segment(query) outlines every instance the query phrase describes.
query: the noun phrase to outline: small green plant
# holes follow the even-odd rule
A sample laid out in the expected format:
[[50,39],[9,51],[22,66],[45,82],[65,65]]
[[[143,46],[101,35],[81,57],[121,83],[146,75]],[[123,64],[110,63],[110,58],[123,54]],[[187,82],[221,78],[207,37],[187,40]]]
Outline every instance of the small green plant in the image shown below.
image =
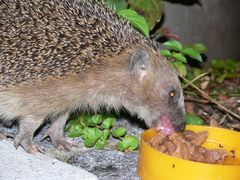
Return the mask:
[[119,16],[127,19],[133,26],[134,27],[137,29],[147,37],[149,37],[149,28],[147,23],[144,17],[140,15],[135,11],[130,9],[125,9],[118,12],[118,14]]
[[222,83],[225,79],[230,78],[235,78],[239,77],[240,67],[240,62],[237,61],[232,59],[222,60],[224,59],[215,59],[211,61],[211,69],[213,78],[217,81],[215,82]]
[[70,120],[68,124],[65,129],[66,132],[69,137],[73,138],[77,137],[81,137],[84,141],[84,145],[89,148],[94,147],[99,150],[104,148],[108,143],[108,141],[110,137],[111,136],[120,140],[120,141],[117,145],[118,149],[121,151],[125,151],[127,150],[132,151],[137,149],[139,144],[138,140],[135,136],[131,136],[127,135],[126,136],[127,132],[126,128],[122,127],[115,128],[114,126],[116,122],[116,116],[110,114],[106,115],[98,114],[84,114],[75,119]]
[[106,4],[111,8],[117,12],[119,16],[124,18],[128,20],[132,25],[134,27],[137,29],[147,37],[149,37],[149,31],[152,31],[156,25],[156,24],[160,22],[163,12],[163,5],[162,0],[105,0]]
[[202,62],[202,58],[201,54],[207,51],[207,49],[203,44],[199,43],[187,46],[183,46],[179,41],[173,40],[169,40],[165,42],[164,41],[163,46],[167,49],[160,50],[160,52],[163,56],[174,59],[174,60],[172,63],[173,65],[176,69],[182,76],[186,76],[187,74],[187,70],[186,65],[188,61],[188,60],[192,59]]

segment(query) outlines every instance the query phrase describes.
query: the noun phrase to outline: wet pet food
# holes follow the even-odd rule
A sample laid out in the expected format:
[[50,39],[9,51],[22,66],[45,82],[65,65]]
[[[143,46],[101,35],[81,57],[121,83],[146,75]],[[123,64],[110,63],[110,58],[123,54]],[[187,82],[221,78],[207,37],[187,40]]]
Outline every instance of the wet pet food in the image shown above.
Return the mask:
[[218,149],[210,150],[205,148],[201,146],[208,136],[208,132],[207,131],[203,131],[196,133],[192,131],[188,130],[185,131],[181,133],[180,132],[176,132],[170,135],[166,136],[159,133],[155,136],[148,140],[147,143],[155,149],[163,153],[165,153],[169,155],[187,160],[212,164],[221,164],[225,161],[224,160],[227,155],[226,151],[222,149]]

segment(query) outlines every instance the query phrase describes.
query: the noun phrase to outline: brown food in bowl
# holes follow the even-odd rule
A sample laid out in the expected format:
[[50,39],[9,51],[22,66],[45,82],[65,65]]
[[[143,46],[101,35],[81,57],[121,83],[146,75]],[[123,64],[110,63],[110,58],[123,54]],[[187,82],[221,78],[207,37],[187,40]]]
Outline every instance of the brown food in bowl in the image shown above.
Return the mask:
[[181,133],[180,132],[176,132],[170,135],[166,136],[159,133],[155,136],[149,139],[147,142],[150,146],[159,151],[175,157],[181,158],[187,160],[212,164],[221,164],[223,163],[226,156],[227,156],[227,152],[225,150],[219,149],[210,150],[205,148],[201,146],[208,136],[208,132],[207,131],[203,131],[196,133],[192,131],[188,130],[185,131]]

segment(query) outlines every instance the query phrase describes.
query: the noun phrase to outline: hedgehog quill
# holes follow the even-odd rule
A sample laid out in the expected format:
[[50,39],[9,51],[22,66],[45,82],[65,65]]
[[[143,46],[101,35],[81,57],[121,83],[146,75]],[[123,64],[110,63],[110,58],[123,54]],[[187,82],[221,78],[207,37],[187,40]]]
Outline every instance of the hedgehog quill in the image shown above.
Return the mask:
[[173,68],[165,58],[161,56],[154,42],[146,38],[125,21],[121,19],[113,12],[101,4],[86,0],[0,0],[0,115],[3,123],[10,124],[17,119],[19,126],[19,131],[15,138],[15,147],[21,146],[29,153],[41,152],[43,150],[32,142],[35,131],[47,120],[52,124],[45,134],[50,136],[53,145],[57,148],[68,149],[75,144],[65,137],[63,130],[70,113],[79,109],[97,111],[101,107],[118,111],[123,108],[129,111],[130,115],[135,115],[140,119],[144,120],[147,126],[162,130],[166,135],[176,130],[182,130],[185,123],[185,115],[182,91],[179,80]]

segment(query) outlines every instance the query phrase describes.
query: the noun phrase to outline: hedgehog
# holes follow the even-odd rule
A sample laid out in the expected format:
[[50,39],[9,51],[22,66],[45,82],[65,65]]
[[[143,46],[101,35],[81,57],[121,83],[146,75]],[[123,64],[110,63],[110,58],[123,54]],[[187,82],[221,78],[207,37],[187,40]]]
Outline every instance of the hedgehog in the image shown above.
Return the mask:
[[103,3],[96,2],[92,0],[0,0],[0,113],[1,121],[5,124],[11,124],[17,120],[19,128],[14,141],[16,147],[20,146],[30,153],[42,152],[43,148],[33,143],[34,132],[47,122],[51,124],[45,134],[50,137],[52,144],[58,149],[69,149],[76,144],[65,136],[63,130],[71,113],[78,111],[88,111],[97,112],[101,109],[118,111],[125,110],[138,119],[143,120],[148,127],[152,127],[166,134],[170,134],[175,130],[179,131],[183,129],[185,124],[185,115],[183,94],[177,74],[171,64],[160,54],[155,42],[145,37],[125,20],[121,18]]

